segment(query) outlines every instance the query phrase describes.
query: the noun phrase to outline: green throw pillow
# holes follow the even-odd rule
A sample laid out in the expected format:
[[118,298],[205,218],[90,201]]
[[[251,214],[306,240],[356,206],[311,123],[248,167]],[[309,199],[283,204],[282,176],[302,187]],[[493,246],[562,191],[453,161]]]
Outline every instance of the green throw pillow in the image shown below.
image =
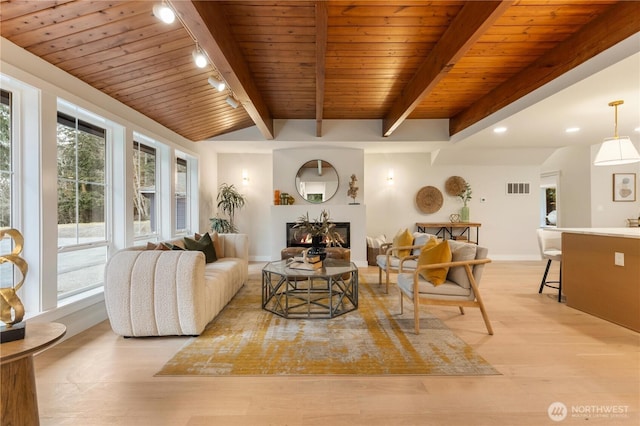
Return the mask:
[[206,263],[211,263],[216,261],[217,257],[214,245],[210,235],[207,233],[200,237],[197,241],[193,239],[188,237],[184,237],[185,246],[187,250],[198,251],[202,251],[205,255]]

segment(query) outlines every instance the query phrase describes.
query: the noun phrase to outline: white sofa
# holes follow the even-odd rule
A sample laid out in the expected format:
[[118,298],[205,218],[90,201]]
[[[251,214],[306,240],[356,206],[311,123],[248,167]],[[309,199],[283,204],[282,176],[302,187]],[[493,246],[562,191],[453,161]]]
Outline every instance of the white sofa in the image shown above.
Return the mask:
[[[216,253],[219,260],[206,264],[204,253],[199,251],[166,250],[146,250],[142,247],[132,247],[118,251],[108,262],[105,271],[105,298],[107,313],[113,330],[116,334],[128,337],[141,336],[199,335],[205,327],[226,305],[248,279],[248,257],[249,243],[247,234],[219,234],[219,245],[221,253]],[[182,240],[175,240],[170,242],[179,246]]]

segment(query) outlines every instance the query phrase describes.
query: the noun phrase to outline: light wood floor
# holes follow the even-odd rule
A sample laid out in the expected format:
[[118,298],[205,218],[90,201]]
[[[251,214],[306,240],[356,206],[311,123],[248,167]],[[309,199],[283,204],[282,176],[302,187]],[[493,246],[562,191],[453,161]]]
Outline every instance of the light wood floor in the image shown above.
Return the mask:
[[[400,376],[368,377],[311,376],[299,377],[162,377],[153,376],[189,338],[158,338],[124,339],[113,334],[106,321],[37,355],[35,362],[41,425],[127,425],[144,426],[173,425],[458,425],[544,425],[549,424],[640,425],[640,341],[637,333],[560,304],[551,296],[555,290],[548,289],[540,296],[537,291],[544,266],[543,262],[494,262],[485,269],[481,288],[495,332],[494,336],[487,335],[478,309],[468,309],[464,317],[451,307],[430,309],[500,372],[500,376],[462,377]],[[553,422],[546,412],[553,402],[563,402],[569,410],[568,418],[560,422]],[[583,414],[587,411],[612,410],[625,411],[621,414]],[[360,273],[377,278],[376,268],[362,268]],[[251,265],[254,275],[261,265]]]

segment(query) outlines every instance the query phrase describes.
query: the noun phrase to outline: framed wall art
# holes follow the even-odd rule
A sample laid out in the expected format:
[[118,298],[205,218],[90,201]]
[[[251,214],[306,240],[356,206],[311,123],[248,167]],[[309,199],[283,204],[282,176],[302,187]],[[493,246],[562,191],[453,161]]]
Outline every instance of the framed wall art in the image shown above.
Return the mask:
[[634,202],[636,199],[636,173],[613,173],[613,201],[619,201],[626,202],[624,201]]

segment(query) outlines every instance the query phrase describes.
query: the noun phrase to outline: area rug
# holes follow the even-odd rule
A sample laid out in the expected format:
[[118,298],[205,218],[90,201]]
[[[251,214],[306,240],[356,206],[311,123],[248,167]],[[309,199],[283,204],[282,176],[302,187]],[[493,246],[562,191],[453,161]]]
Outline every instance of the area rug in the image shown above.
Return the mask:
[[371,285],[361,276],[359,282],[359,306],[357,310],[332,319],[286,319],[261,309],[261,282],[257,279],[250,280],[219,315],[209,324],[201,335],[192,339],[155,375],[162,376],[292,375],[491,375],[500,374],[468,345],[459,338],[441,321],[424,310],[421,314],[421,335],[413,334],[413,316],[411,308],[406,307],[403,317],[398,314],[398,293],[384,294],[383,286]]

